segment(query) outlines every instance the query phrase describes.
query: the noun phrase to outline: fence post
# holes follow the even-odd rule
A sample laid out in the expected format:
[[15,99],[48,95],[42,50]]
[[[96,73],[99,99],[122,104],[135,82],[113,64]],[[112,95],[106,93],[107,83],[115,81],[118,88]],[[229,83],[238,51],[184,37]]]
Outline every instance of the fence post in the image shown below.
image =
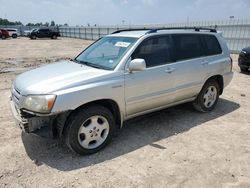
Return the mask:
[[86,34],[87,30],[85,26],[85,39],[87,39],[87,32]]
[[92,40],[94,40],[93,37],[93,28],[91,26],[91,32]]

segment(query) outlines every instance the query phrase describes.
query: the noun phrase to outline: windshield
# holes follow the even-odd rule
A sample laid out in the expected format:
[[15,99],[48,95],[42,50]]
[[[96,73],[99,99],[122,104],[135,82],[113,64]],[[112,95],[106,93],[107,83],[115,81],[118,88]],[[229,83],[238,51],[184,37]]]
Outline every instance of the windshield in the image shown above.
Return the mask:
[[93,44],[80,54],[75,60],[80,63],[81,63],[98,68],[110,70],[112,70],[117,66],[119,62],[126,52],[130,49],[132,45],[136,42],[137,38],[125,37],[104,37]]

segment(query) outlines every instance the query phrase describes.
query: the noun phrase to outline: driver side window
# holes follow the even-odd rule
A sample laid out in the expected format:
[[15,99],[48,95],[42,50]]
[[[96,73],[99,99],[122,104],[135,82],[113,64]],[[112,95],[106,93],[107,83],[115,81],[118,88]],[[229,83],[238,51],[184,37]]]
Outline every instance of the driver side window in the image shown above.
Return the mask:
[[132,59],[140,58],[145,60],[147,68],[157,66],[166,64],[172,62],[171,53],[170,43],[170,39],[169,36],[157,36],[159,37],[154,37],[147,39],[141,43],[132,55]]

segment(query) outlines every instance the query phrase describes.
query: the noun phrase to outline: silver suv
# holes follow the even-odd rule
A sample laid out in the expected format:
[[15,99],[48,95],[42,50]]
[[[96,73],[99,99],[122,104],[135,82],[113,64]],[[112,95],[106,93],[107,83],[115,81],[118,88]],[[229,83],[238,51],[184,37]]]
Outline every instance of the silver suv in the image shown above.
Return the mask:
[[119,31],[98,40],[87,48],[74,59],[44,66],[24,73],[18,76],[13,84],[10,104],[17,123],[25,132],[31,133],[45,126],[50,127],[54,136],[57,135],[62,138],[70,149],[80,154],[88,154],[96,152],[103,148],[110,140],[116,129],[121,128],[124,121],[137,116],[186,102],[192,102],[195,109],[202,112],[208,112],[214,109],[219,97],[232,78],[232,60],[225,41],[220,33],[213,29],[201,28],[164,28],[166,29],[138,30],[125,30]]

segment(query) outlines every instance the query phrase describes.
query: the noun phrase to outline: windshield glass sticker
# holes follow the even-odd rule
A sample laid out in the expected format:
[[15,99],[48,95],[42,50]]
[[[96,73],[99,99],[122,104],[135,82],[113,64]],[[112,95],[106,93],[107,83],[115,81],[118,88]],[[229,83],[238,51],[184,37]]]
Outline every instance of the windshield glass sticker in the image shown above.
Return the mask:
[[131,44],[128,42],[118,42],[114,45],[117,47],[122,47],[126,48]]

